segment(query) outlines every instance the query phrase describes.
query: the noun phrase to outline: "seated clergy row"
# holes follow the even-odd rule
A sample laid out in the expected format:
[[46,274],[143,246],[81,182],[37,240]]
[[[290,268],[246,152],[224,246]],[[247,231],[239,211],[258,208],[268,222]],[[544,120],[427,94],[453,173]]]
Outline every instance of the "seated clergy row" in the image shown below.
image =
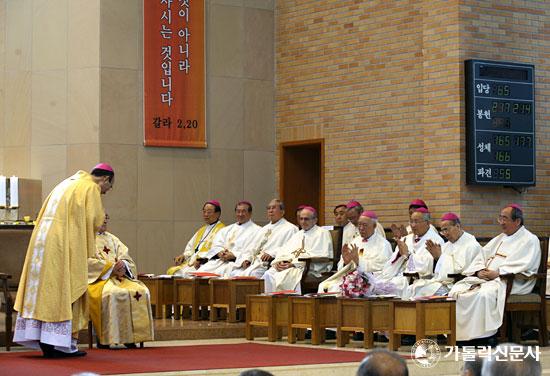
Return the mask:
[[[188,277],[192,276],[191,272],[212,272],[224,277],[237,276],[254,276],[265,279],[266,292],[292,289],[300,292],[300,283],[304,263],[297,260],[302,257],[332,257],[333,251],[330,233],[317,225],[317,214],[314,208],[306,206],[300,211],[299,220],[301,230],[283,218],[285,205],[279,200],[274,199],[267,205],[267,215],[270,222],[261,228],[251,220],[252,212],[252,204],[246,201],[238,202],[235,208],[236,223],[225,227],[220,221],[221,209],[219,202],[210,200],[203,205],[203,217],[206,224],[198,230],[188,243],[183,254],[175,258],[176,266],[169,269],[167,273],[179,276]],[[331,269],[331,262],[313,264],[309,272],[315,277]]]
[[[447,213],[441,219],[441,234],[447,238],[446,243],[431,223],[431,217],[427,205],[421,200],[415,200],[409,205],[410,228],[391,226],[397,246],[393,251],[382,230],[375,212],[364,210],[356,200],[335,208],[337,225],[344,227],[342,254],[338,264],[338,272],[319,285],[319,292],[338,292],[346,296],[359,297],[383,294],[393,294],[405,299],[435,295],[449,295],[457,300],[456,314],[457,340],[467,340],[492,336],[502,324],[506,287],[499,274],[522,273],[528,276],[537,272],[541,256],[539,239],[523,226],[523,211],[519,205],[511,204],[502,209],[498,218],[502,233],[490,241],[485,247],[481,247],[474,236],[464,231],[457,214]],[[192,272],[213,272],[223,277],[240,276],[254,276],[264,279],[266,292],[293,290],[299,292],[304,265],[300,258],[333,257],[333,247],[329,231],[317,225],[317,211],[306,205],[297,213],[301,230],[284,219],[284,204],[275,198],[267,206],[268,224],[261,228],[251,221],[252,205],[245,201],[238,203],[235,208],[237,222],[227,227],[220,222],[221,207],[218,201],[208,201],[202,206],[205,225],[198,230],[188,243],[182,255],[175,258],[176,265],[168,270],[169,274],[190,277]],[[512,289],[512,294],[526,294],[531,292],[535,282],[515,280]],[[331,269],[332,262],[321,262],[310,265],[309,273],[317,278]],[[462,274],[465,278],[455,284],[452,274]],[[410,284],[411,274],[418,277]]]

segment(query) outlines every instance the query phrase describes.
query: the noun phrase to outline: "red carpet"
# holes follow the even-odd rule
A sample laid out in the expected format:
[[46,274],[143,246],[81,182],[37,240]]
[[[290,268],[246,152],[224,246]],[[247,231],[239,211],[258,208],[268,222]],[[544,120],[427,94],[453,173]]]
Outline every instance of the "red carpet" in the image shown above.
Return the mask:
[[89,350],[87,356],[81,358],[61,359],[43,359],[40,352],[17,352],[0,354],[0,374],[7,376],[15,375],[27,376],[33,374],[43,376],[69,375],[80,372],[87,371],[102,374],[137,373],[238,368],[257,368],[271,366],[279,366],[355,362],[360,362],[365,355],[365,352],[359,352],[286,346],[252,343],[241,344],[207,345],[168,347],[153,347],[131,350],[101,350],[97,349]]

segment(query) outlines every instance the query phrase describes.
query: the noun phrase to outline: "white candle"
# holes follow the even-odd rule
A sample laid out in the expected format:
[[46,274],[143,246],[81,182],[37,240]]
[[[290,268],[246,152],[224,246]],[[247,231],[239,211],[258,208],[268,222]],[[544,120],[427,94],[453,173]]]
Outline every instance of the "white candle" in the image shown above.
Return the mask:
[[0,208],[5,208],[7,204],[7,187],[6,185],[7,181],[6,176],[0,175]]
[[14,176],[10,177],[10,208],[17,208],[19,207],[18,194],[18,177]]

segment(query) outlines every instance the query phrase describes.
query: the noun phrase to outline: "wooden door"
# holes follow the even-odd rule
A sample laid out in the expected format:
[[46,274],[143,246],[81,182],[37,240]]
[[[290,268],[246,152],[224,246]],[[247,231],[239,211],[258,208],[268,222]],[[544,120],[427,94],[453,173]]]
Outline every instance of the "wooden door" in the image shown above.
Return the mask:
[[291,222],[297,224],[295,212],[297,207],[302,204],[312,206],[318,211],[318,225],[324,224],[324,215],[323,211],[324,203],[324,144],[323,140],[307,140],[309,141],[291,142],[280,144],[280,190],[281,198],[285,203],[286,207],[285,218]]

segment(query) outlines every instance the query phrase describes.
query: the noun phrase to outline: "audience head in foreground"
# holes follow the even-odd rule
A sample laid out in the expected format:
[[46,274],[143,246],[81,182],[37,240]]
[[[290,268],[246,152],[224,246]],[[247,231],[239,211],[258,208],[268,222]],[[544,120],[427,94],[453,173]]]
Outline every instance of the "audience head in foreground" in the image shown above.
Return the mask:
[[464,364],[462,369],[461,376],[481,376],[481,374],[483,363],[483,358],[476,356],[474,360],[470,361],[464,361]]
[[484,360],[481,374],[485,376],[537,376],[542,374],[540,361],[535,358],[535,354],[527,353],[527,349],[521,345],[510,343],[505,343],[498,346],[492,351],[490,356]]
[[408,376],[408,369],[405,361],[397,354],[384,349],[375,349],[367,354],[360,364],[356,374],[358,376]]
[[248,370],[243,371],[238,375],[241,376],[273,376],[273,374],[267,371],[266,371],[259,369],[250,369]]

